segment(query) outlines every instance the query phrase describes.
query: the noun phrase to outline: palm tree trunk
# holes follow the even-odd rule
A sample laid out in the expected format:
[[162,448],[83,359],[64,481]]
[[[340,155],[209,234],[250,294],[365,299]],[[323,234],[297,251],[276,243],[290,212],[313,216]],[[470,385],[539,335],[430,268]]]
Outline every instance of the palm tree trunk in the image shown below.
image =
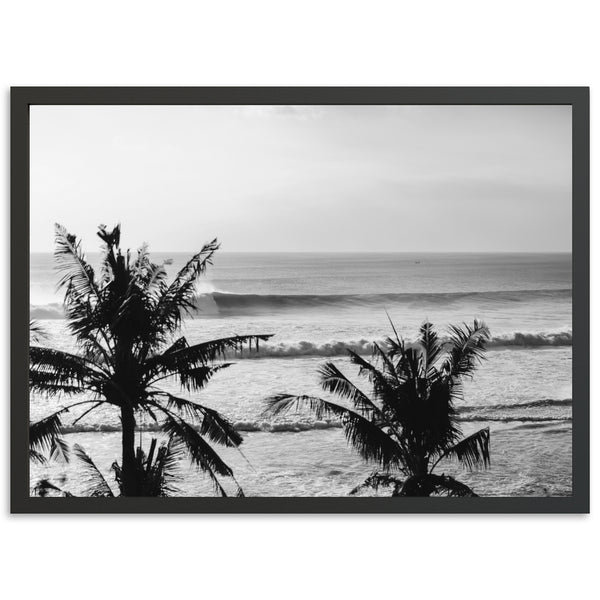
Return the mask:
[[139,496],[139,489],[135,455],[135,417],[133,409],[128,406],[121,406],[122,436],[122,461],[121,484],[121,494],[124,496]]

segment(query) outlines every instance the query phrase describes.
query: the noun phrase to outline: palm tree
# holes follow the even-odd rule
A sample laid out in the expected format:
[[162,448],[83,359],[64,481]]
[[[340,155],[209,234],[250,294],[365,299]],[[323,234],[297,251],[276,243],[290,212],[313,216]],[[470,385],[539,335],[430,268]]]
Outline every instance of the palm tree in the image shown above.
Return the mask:
[[[180,478],[177,472],[183,452],[182,446],[172,438],[161,444],[157,451],[157,438],[152,438],[147,456],[141,447],[136,448],[136,467],[142,490],[140,495],[154,497],[167,497],[175,495],[180,491],[175,484]],[[82,492],[82,497],[114,497],[120,494],[115,492],[93,460],[80,445],[74,444],[73,453],[82,466],[83,472],[84,488]],[[52,493],[72,498],[75,494],[56,485],[46,478],[38,481],[33,488],[33,494],[40,496],[46,496]],[[115,460],[111,467],[114,472],[117,486],[121,496],[123,489],[122,468]]]
[[373,343],[373,362],[349,350],[350,361],[358,367],[358,375],[365,378],[372,388],[372,395],[365,394],[330,361],[319,370],[322,389],[350,402],[351,408],[313,396],[282,394],[269,398],[267,412],[274,416],[306,405],[319,419],[335,416],[340,419],[347,439],[363,458],[379,467],[366,481],[350,492],[355,493],[364,488],[391,487],[393,496],[476,496],[469,487],[449,476],[435,474],[434,470],[444,459],[453,458],[469,469],[488,466],[490,459],[490,436],[488,427],[462,439],[454,402],[462,397],[462,382],[465,377],[471,377],[484,354],[490,330],[476,319],[472,325],[452,326],[446,341],[440,340],[431,323],[426,322],[421,326],[417,343],[407,346],[393,327],[394,337],[388,337],[384,346]]
[[219,456],[209,442],[237,448],[243,440],[229,420],[215,410],[163,390],[158,384],[167,379],[175,379],[187,392],[197,392],[203,388],[215,373],[231,364],[223,361],[228,353],[240,350],[245,343],[258,345],[260,340],[267,340],[271,335],[241,335],[190,345],[184,336],[177,337],[184,316],[193,313],[196,281],[206,270],[219,246],[216,240],[206,244],[181,270],[169,284],[164,266],[151,262],[146,244],[133,257],[130,251],[122,252],[120,246],[120,225],[110,231],[101,225],[98,234],[104,244],[100,274],[96,273],[83,254],[79,240],[58,223],[55,227],[56,244],[55,257],[60,275],[59,287],[65,290],[64,306],[68,326],[77,343],[77,350],[73,353],[41,346],[30,346],[30,390],[51,396],[72,397],[87,394],[86,398],[58,410],[30,428],[30,447],[36,451],[56,445],[65,413],[77,406],[86,406],[86,410],[77,421],[100,407],[108,405],[119,411],[122,429],[121,493],[126,496],[143,495],[144,486],[139,474],[135,445],[136,415],[147,415],[159,424],[168,437],[182,444],[195,464],[211,478],[217,491],[226,495],[218,476],[231,477],[239,490],[231,469]]

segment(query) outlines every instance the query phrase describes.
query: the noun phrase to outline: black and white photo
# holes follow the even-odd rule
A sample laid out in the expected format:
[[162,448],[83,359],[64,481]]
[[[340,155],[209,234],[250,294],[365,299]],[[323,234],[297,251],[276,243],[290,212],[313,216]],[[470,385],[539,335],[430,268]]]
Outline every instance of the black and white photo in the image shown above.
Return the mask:
[[225,104],[42,104],[29,106],[29,495],[40,505],[53,499],[138,497],[201,498],[344,498],[347,503],[387,497],[398,506],[409,498],[482,498],[569,498],[573,496],[573,339],[573,107],[569,104],[381,103]]

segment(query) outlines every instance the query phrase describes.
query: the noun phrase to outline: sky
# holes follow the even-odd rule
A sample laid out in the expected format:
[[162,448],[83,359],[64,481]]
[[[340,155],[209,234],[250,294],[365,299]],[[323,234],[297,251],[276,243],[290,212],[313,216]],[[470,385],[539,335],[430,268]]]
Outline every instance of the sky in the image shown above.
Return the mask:
[[571,106],[31,106],[31,251],[42,252],[53,250],[53,224],[58,221],[80,237],[88,251],[98,251],[97,225],[121,223],[125,245],[137,248],[145,241],[156,251],[198,251],[203,243],[217,237],[223,251],[486,252],[562,252],[571,250]]

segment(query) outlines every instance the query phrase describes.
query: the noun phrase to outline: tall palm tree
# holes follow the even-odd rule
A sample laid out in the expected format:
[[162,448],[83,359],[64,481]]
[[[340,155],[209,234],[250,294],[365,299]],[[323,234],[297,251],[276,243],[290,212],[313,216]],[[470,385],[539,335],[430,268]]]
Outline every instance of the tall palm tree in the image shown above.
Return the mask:
[[384,345],[373,344],[373,362],[349,350],[350,361],[358,367],[358,375],[366,379],[373,391],[370,395],[362,391],[330,361],[320,368],[320,380],[322,388],[349,402],[351,408],[313,396],[282,394],[269,398],[266,413],[276,415],[305,406],[313,411],[317,418],[334,417],[340,418],[347,440],[365,459],[379,467],[365,482],[353,489],[352,494],[364,488],[391,487],[393,496],[428,496],[433,495],[476,496],[468,486],[447,475],[433,473],[443,459],[453,458],[469,469],[488,466],[490,459],[490,436],[488,427],[462,439],[454,402],[462,397],[462,381],[473,374],[484,353],[490,330],[476,319],[472,326],[451,327],[446,341],[441,341],[430,322],[426,322],[421,326],[417,343],[407,346],[393,327],[394,337],[389,337]]
[[56,445],[65,413],[76,406],[86,405],[87,410],[78,420],[102,406],[110,405],[119,411],[122,429],[121,493],[127,496],[141,496],[144,492],[137,465],[135,446],[136,415],[147,415],[159,424],[166,434],[183,445],[196,465],[211,478],[217,491],[226,495],[218,476],[234,477],[231,469],[219,456],[209,442],[232,447],[238,447],[243,440],[229,420],[215,410],[163,390],[158,384],[167,379],[175,379],[187,392],[197,392],[203,388],[215,373],[231,364],[223,361],[228,353],[242,348],[245,343],[258,345],[260,340],[267,340],[271,335],[241,335],[190,345],[184,336],[177,337],[184,316],[193,312],[196,281],[206,270],[219,246],[216,240],[206,244],[181,270],[169,284],[164,266],[151,262],[146,244],[142,246],[134,257],[130,251],[122,252],[120,245],[120,225],[110,231],[101,225],[98,234],[104,245],[99,275],[86,260],[79,240],[58,223],[55,227],[55,258],[60,276],[59,287],[65,290],[64,306],[68,326],[77,343],[77,351],[72,353],[41,346],[30,346],[30,390],[52,396],[71,397],[85,394],[89,396],[59,410],[30,427],[30,447],[36,451]]

